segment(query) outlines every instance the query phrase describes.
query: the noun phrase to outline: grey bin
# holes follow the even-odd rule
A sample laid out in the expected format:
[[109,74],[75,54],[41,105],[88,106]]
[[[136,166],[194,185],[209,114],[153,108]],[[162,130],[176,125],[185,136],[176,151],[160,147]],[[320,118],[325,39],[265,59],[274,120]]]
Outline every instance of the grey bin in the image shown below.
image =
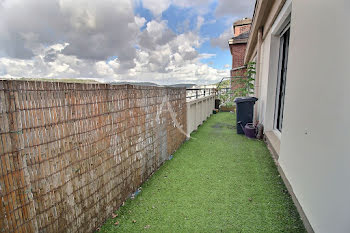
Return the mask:
[[[254,97],[239,97],[234,100],[234,101],[236,104],[236,116],[237,122],[241,122],[241,123],[243,127],[248,123],[252,123],[253,121],[254,109],[254,105],[258,98]],[[241,126],[237,123],[236,124],[237,134],[244,134],[244,132]]]
[[215,109],[219,109],[221,101],[220,99],[215,99]]

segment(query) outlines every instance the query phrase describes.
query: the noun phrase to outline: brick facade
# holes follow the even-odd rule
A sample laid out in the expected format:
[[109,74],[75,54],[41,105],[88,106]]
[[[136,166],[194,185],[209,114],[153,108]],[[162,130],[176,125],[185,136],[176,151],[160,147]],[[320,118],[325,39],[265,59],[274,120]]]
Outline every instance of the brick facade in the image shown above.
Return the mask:
[[232,69],[243,66],[244,64],[244,57],[246,49],[246,43],[242,43],[240,44],[236,44],[230,45],[230,48],[232,56]]
[[249,24],[245,25],[237,26],[234,26],[234,37],[240,36],[239,35],[244,33],[249,32],[249,31],[251,27],[251,25]]
[[[246,69],[243,69],[235,70],[236,68],[244,66],[244,57],[245,55],[248,38],[249,33],[251,25],[251,19],[245,18],[234,23],[233,28],[234,36],[229,42],[230,51],[232,56],[232,64],[231,77],[242,76],[244,76]],[[236,78],[232,78],[231,81],[231,89],[233,90],[238,89],[239,85],[235,79]]]
[[[244,69],[240,69],[235,71],[231,71],[231,77],[241,77],[245,75],[246,71],[245,67]],[[238,78],[231,78],[231,90],[235,90],[240,87],[240,85],[237,79]]]

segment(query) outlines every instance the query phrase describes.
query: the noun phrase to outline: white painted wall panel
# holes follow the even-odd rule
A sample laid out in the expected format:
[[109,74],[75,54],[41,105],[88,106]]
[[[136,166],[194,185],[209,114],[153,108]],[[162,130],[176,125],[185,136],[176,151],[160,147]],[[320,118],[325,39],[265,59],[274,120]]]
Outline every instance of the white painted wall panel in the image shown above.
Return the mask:
[[350,116],[349,91],[350,87],[349,56],[350,52],[349,1],[341,0],[325,1],[316,0],[300,1],[295,0],[292,6],[291,38],[287,78],[283,128],[279,162],[308,218],[315,231],[323,233],[350,232]]
[[194,100],[192,100],[186,103],[187,105],[187,134],[189,135],[195,130],[197,130],[198,126],[202,124],[212,113],[213,109],[214,109],[215,97],[216,96],[213,95]]

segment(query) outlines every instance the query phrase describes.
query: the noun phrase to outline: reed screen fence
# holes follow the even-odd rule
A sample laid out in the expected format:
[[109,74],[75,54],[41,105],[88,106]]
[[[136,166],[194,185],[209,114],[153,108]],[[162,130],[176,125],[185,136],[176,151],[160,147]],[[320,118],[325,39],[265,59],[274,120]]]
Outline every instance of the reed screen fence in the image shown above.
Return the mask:
[[157,87],[124,85],[87,84],[0,80],[0,225],[1,232],[92,232],[143,182],[181,145],[186,138],[176,127],[164,103],[169,100],[180,126],[186,131],[186,89]]

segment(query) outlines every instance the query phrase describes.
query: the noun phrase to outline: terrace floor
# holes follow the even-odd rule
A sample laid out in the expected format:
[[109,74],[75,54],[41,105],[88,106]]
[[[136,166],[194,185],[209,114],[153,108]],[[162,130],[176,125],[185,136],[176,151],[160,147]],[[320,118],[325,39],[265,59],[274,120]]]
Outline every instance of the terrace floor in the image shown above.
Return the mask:
[[[230,113],[220,113],[210,117],[197,131],[191,134],[192,138],[181,146],[172,159],[168,161],[142,186],[142,190],[133,200],[129,199],[117,212],[118,216],[110,219],[101,227],[100,232],[305,232],[302,222],[277,170],[268,150],[262,141],[248,139],[241,135],[236,135],[235,124],[235,116]],[[115,222],[120,222],[116,226]]]

